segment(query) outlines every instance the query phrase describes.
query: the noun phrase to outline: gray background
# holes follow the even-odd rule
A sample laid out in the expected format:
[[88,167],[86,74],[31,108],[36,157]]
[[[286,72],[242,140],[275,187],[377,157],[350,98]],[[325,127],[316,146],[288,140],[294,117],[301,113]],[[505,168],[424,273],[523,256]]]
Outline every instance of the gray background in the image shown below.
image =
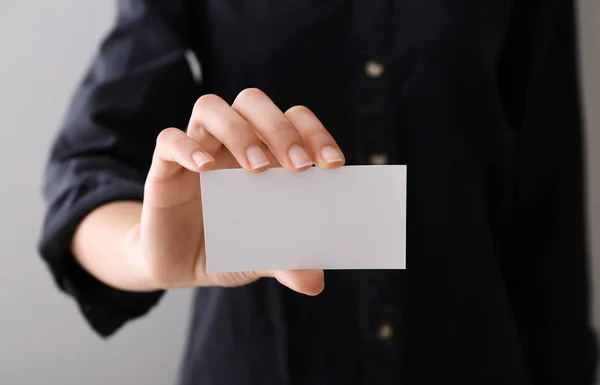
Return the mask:
[[[54,384],[73,385],[87,384],[152,385],[173,384],[182,353],[189,313],[190,290],[171,291],[149,316],[122,330],[116,337],[106,341],[97,338],[83,322],[72,302],[58,293],[34,251],[43,211],[39,192],[40,180],[49,145],[72,92],[96,48],[97,44],[112,22],[114,11],[114,1],[48,0],[0,0],[0,212],[3,218],[0,226],[0,383],[14,385]],[[600,144],[600,3],[596,0],[582,0],[580,5],[585,100],[587,113],[590,187],[591,235],[594,253],[595,303],[596,324],[600,326],[600,151],[594,151]]]

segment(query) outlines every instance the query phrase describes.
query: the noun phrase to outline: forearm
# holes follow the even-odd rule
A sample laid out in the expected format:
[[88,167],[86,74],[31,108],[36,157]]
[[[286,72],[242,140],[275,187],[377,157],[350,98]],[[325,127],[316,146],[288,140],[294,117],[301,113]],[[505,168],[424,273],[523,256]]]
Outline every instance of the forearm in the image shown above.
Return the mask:
[[123,201],[108,204],[100,207],[92,212],[81,222],[74,235],[71,248],[77,262],[87,271],[101,281],[108,285],[119,289],[131,291],[150,291],[155,289],[150,286],[145,269],[139,245],[139,226],[142,208],[141,202]]

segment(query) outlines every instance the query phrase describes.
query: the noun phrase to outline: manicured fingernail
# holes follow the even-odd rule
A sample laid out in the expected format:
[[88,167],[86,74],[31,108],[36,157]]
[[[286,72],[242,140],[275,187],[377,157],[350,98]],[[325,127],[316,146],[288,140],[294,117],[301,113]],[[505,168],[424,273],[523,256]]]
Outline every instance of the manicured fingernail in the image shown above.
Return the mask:
[[343,161],[343,158],[339,151],[332,146],[329,145],[325,146],[321,149],[321,155],[323,159],[326,163],[334,163]]
[[199,151],[192,153],[192,159],[196,165],[196,166],[200,168],[201,167],[212,160],[208,155],[203,152]]
[[313,163],[310,157],[304,149],[300,145],[294,144],[289,148],[288,155],[295,169],[311,166]]
[[251,145],[253,146],[248,147],[246,151],[246,155],[249,162],[251,166],[251,168],[255,170],[270,164],[270,162],[268,158],[264,152],[260,147],[256,145]]

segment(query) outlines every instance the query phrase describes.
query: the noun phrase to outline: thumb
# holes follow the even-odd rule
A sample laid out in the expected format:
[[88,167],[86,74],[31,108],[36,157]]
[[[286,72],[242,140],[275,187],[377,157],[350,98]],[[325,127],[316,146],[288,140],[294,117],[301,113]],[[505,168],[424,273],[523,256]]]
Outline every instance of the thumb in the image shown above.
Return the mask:
[[[323,270],[278,270],[276,271],[248,271],[238,272],[216,273],[210,275],[210,282],[209,286],[235,287],[245,285],[264,277],[271,277],[276,279],[285,286],[299,293],[313,296],[321,293],[324,288],[324,274]],[[200,286],[206,286],[206,283],[199,282]]]
[[275,271],[273,276],[283,285],[299,293],[314,296],[320,294],[324,289],[324,274],[323,270],[282,270],[278,271]]

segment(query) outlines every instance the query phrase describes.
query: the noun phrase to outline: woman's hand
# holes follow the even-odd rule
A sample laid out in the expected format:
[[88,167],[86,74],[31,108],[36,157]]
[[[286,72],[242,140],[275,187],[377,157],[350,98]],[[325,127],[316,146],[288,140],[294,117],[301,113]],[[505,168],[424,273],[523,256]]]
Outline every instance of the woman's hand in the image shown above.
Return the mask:
[[212,169],[241,168],[253,173],[261,172],[271,167],[282,167],[290,172],[302,172],[314,164],[323,168],[336,168],[344,165],[344,157],[335,141],[315,115],[306,107],[295,106],[284,113],[261,90],[247,88],[238,95],[232,106],[214,94],[202,96],[196,103],[186,132],[173,128],[164,129],[158,137],[152,164],[147,178],[140,226],[130,238],[136,255],[151,285],[157,288],[192,286],[240,286],[264,277],[273,277],[292,289],[305,294],[315,295],[323,290],[323,271],[259,271],[207,274],[204,243],[201,195],[198,173]]

